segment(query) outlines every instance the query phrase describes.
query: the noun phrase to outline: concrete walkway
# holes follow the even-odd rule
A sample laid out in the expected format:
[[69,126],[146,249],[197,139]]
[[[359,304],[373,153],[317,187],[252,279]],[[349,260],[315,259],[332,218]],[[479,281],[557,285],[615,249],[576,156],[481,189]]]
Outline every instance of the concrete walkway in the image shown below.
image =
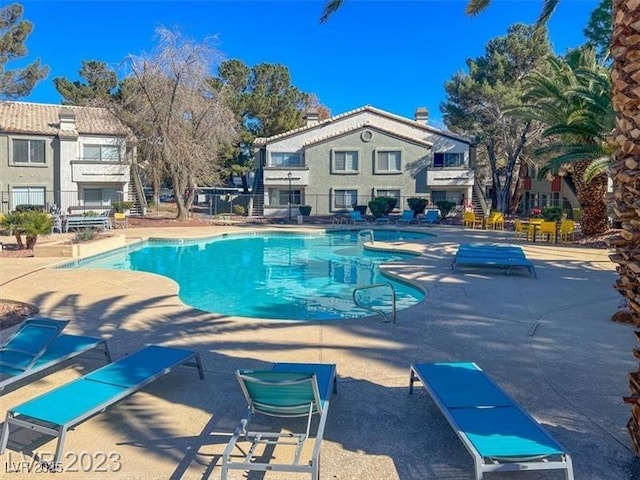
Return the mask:
[[[447,361],[475,361],[551,432],[572,455],[576,480],[640,479],[640,465],[631,452],[625,427],[630,411],[620,398],[628,393],[627,374],[637,366],[631,352],[634,328],[609,321],[621,300],[612,287],[617,276],[605,250],[519,242],[536,266],[538,280],[520,271],[508,276],[488,269],[449,269],[458,243],[489,241],[515,242],[511,232],[464,231],[457,227],[418,227],[438,235],[426,243],[410,247],[422,253],[417,259],[387,266],[388,271],[420,285],[427,292],[424,302],[398,313],[398,325],[384,324],[374,317],[323,323],[295,323],[219,316],[186,307],[177,296],[177,285],[167,278],[137,272],[47,268],[55,259],[0,259],[1,297],[37,304],[42,315],[71,319],[68,332],[103,336],[116,359],[149,343],[195,348],[203,357],[206,379],[201,382],[191,370],[177,370],[100,415],[78,426],[66,436],[63,479],[220,479],[220,455],[246,406],[233,372],[239,368],[268,367],[273,361],[328,362],[337,364],[340,392],[332,399],[322,452],[321,479],[473,480],[473,460],[423,388],[408,396],[409,364],[416,362]],[[11,437],[8,452],[0,457],[1,478],[35,478],[33,473],[7,473],[24,460],[27,466],[35,453],[46,459],[54,451],[55,441],[22,430]],[[0,400],[0,415],[3,419],[7,409],[102,365],[96,357],[81,360],[28,385],[4,394]],[[204,236],[223,232],[267,229],[255,226],[125,230],[128,238]],[[559,471],[487,474],[485,478],[535,480],[565,478]],[[286,479],[309,478],[271,473],[247,478]],[[238,471],[232,478],[246,478]]]

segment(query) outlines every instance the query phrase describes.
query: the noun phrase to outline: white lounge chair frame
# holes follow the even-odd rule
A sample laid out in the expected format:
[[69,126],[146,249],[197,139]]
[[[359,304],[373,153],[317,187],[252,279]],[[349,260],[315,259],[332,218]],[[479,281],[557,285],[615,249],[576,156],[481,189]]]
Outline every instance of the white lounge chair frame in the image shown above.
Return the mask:
[[[319,389],[317,375],[313,372],[314,368],[330,369],[330,385],[326,388],[331,388],[333,393],[337,393],[337,380],[334,364],[276,363],[273,367],[273,372],[309,373],[310,375],[304,378],[279,382],[283,387],[299,385],[306,383],[312,385],[314,401],[309,404],[307,412],[300,414],[301,406],[291,408],[275,407],[276,413],[272,405],[260,406],[253,401],[242,379],[243,371],[237,372],[243,392],[249,404],[245,415],[236,429],[223,454],[221,480],[228,480],[229,470],[258,471],[269,471],[303,473],[309,474],[312,480],[319,480],[321,442],[323,438],[329,407],[329,391],[325,392],[326,398],[323,399]],[[284,418],[307,416],[307,424],[305,433],[289,433],[252,431],[248,429],[252,414],[257,412],[261,414]],[[261,445],[291,445],[296,447],[292,462],[288,463],[262,463],[254,461],[256,449]],[[305,442],[310,438],[313,418],[317,412],[319,418],[311,459],[306,465],[299,462]],[[232,455],[240,441],[250,441],[250,446],[240,461],[232,462]]]
[[[534,418],[521,407],[485,373],[485,378],[494,386],[496,390],[504,395],[509,402],[509,407],[515,407],[551,440],[555,443],[557,447],[565,452],[560,456],[560,460],[551,460],[547,455],[536,458],[517,459],[511,460],[496,458],[486,458],[480,454],[465,432],[452,415],[449,408],[440,400],[440,396],[423,376],[420,371],[420,363],[410,366],[410,374],[409,393],[413,394],[414,382],[418,381],[422,383],[432,399],[451,426],[460,440],[473,458],[475,469],[475,480],[482,480],[485,472],[525,471],[532,470],[553,470],[560,469],[565,470],[566,480],[574,480],[571,458],[564,447],[547,433]],[[477,365],[473,364],[479,371],[484,373]]]

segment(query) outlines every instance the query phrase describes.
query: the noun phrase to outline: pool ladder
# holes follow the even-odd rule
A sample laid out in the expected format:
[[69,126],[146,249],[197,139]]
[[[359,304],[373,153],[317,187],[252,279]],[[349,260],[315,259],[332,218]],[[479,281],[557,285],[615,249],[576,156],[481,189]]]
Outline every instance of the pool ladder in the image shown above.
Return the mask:
[[[353,300],[356,306],[373,312],[383,317],[383,321],[386,323],[391,323],[396,324],[396,300],[395,289],[391,283],[378,283],[380,284],[375,284],[357,287],[353,289],[352,296]],[[357,296],[357,292],[369,289],[379,288],[382,287],[388,287],[391,292],[392,307],[391,318],[383,311],[358,302]]]
[[[357,236],[358,242],[360,242],[361,237],[364,237],[368,235],[372,244],[374,243],[374,233],[372,229],[366,229],[358,231]],[[364,244],[364,239],[363,242]]]

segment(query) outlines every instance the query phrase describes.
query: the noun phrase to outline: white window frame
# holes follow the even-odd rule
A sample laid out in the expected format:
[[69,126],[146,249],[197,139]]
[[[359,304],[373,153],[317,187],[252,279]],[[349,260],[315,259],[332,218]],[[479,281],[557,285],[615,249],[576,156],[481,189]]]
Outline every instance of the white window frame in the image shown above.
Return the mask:
[[[360,170],[360,151],[357,149],[331,149],[331,172],[334,174],[358,174]],[[355,154],[355,158],[356,168],[347,168],[346,161],[347,161],[346,154]],[[341,155],[345,155],[345,168],[340,170],[337,166],[337,157]]]
[[[120,163],[121,159],[121,153],[119,145],[105,144],[82,144],[83,152],[82,160],[90,162],[113,162]],[[99,158],[88,157],[85,152],[87,148],[99,148]],[[103,151],[107,149],[111,150],[115,149],[117,156],[115,159],[103,153]]]
[[[11,188],[11,203],[12,209],[15,209],[17,205],[41,205],[43,208],[46,204],[46,187],[42,186],[15,186]],[[19,197],[26,195],[26,200],[22,201]],[[41,202],[36,200],[39,196],[41,198]],[[21,193],[20,190],[27,190]]]
[[[284,168],[299,167],[303,167],[301,154],[298,152],[280,152],[270,151],[269,156],[268,167]],[[283,159],[282,163],[278,164],[275,163],[275,158],[282,155]],[[292,162],[291,158],[295,158],[297,160]]]
[[[374,194],[375,192],[375,197],[386,197],[393,198],[397,199],[398,203],[399,206],[401,197],[401,190],[399,189],[385,188],[376,188]],[[388,192],[392,192],[391,196]],[[385,191],[385,194],[380,193]]]
[[304,205],[304,191],[299,188],[292,188],[290,192],[287,188],[274,188],[269,190],[269,194],[268,198],[270,207],[280,207],[289,205],[289,191],[291,194],[291,205]]
[[[339,188],[341,189],[334,189],[332,197],[332,208],[335,210],[346,209],[351,208],[357,203],[358,199],[358,189]],[[339,198],[345,199],[347,195],[348,193],[352,200],[352,202],[348,204],[344,203],[344,205],[336,203]]]
[[[47,161],[46,140],[42,139],[22,138],[11,138],[11,165],[28,166],[47,166]],[[15,159],[16,153],[16,147],[15,149],[16,142],[27,142],[27,161],[18,161]],[[42,153],[43,157],[41,162],[32,160],[33,149],[32,145],[37,142],[42,148]]]
[[[374,174],[398,174],[402,173],[403,165],[403,151],[400,149],[376,149],[375,153],[374,164]],[[397,169],[389,169],[389,154],[399,154]],[[380,159],[381,154],[387,154],[387,164],[386,168],[380,168],[378,163]]]
[[[458,168],[466,166],[465,159],[465,152],[434,152],[433,163],[433,168]],[[442,165],[436,165],[436,156],[440,156],[438,155],[442,155]],[[453,157],[461,159],[460,162],[453,162]]]

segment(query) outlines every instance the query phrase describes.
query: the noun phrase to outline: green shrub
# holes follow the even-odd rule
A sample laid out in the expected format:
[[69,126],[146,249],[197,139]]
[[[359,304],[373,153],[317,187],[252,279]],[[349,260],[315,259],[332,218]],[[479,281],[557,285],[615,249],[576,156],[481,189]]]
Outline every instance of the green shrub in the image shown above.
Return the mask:
[[451,211],[456,207],[456,203],[451,201],[444,200],[442,201],[437,201],[436,204],[440,211],[441,216],[442,218],[446,218]]
[[417,197],[412,197],[407,199],[407,203],[410,209],[413,210],[415,215],[423,214],[429,201],[425,198]]
[[36,211],[43,212],[44,210],[44,206],[40,205],[22,204],[15,206],[15,211],[17,212]]
[[236,215],[245,215],[245,207],[241,205],[234,205],[233,208],[233,213]]
[[75,243],[92,240],[96,237],[97,233],[97,229],[93,228],[83,228],[78,230],[75,234],[72,240]]
[[128,210],[130,210],[134,206],[133,202],[129,201],[114,201],[113,203],[112,201],[112,206],[115,212],[118,213],[124,213]]
[[85,217],[97,217],[99,216],[98,212],[91,210],[89,211],[83,212],[82,216],[83,215]]
[[389,213],[389,197],[376,197],[375,199],[370,201],[368,204],[369,209],[375,218],[379,218]]
[[309,216],[311,212],[312,208],[312,206],[310,205],[299,205],[298,208],[301,215],[305,216]]
[[547,221],[559,222],[562,219],[563,211],[561,207],[553,206],[548,207],[544,207],[542,210],[542,217]]

